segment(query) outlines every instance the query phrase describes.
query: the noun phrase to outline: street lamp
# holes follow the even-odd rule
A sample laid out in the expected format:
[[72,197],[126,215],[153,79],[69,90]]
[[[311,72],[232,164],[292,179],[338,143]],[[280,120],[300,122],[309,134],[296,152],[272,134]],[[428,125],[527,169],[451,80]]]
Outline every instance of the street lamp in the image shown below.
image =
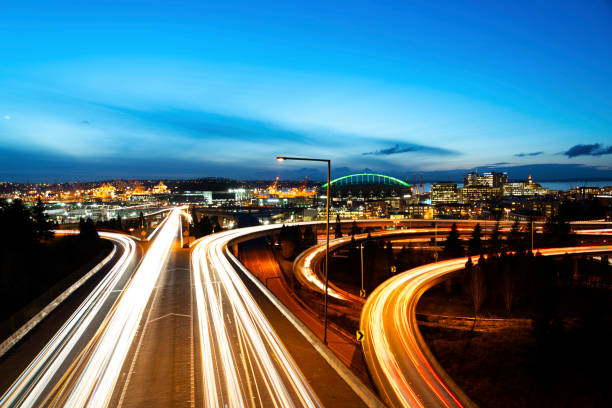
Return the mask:
[[327,183],[326,206],[326,241],[325,264],[325,278],[324,301],[324,343],[327,344],[328,309],[328,268],[329,246],[329,216],[330,194],[330,165],[331,161],[327,159],[309,158],[294,157],[278,156],[276,159],[280,162],[287,160],[312,161],[319,162],[327,162]]

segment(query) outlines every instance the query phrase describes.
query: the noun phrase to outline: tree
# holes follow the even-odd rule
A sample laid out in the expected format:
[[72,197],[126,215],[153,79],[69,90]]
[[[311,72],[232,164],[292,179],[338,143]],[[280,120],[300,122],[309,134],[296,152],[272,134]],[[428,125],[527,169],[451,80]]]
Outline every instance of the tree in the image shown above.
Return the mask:
[[85,241],[95,241],[99,239],[99,235],[91,218],[84,219],[82,217],[79,221],[79,238]]
[[483,250],[482,239],[482,234],[481,227],[479,223],[477,223],[473,230],[472,235],[468,243],[468,255],[478,255],[482,254]]
[[43,204],[40,198],[38,198],[36,205],[33,207],[32,216],[34,220],[35,228],[35,235],[38,240],[49,240],[53,238],[54,234],[52,230],[53,224],[49,217],[44,213],[45,209]]
[[199,231],[202,237],[203,236],[208,235],[212,233],[213,231],[213,227],[208,216],[204,216],[200,219],[199,224]]
[[498,254],[501,252],[502,248],[502,239],[499,226],[499,222],[497,222],[491,234],[491,236],[489,240],[489,245],[488,245],[490,254],[491,253]]
[[504,262],[502,273],[501,286],[502,292],[506,313],[510,314],[515,294],[516,284],[516,280],[514,275],[509,264]]
[[342,236],[341,223],[339,214],[337,214],[336,218],[336,222],[334,228],[335,239],[342,238]]
[[310,247],[316,245],[316,237],[314,233],[311,225],[309,225],[305,228],[303,236],[304,247]]
[[386,259],[388,266],[389,273],[391,273],[391,267],[393,266],[394,262],[393,247],[391,241],[388,241],[385,247],[385,251]]
[[470,290],[473,303],[474,312],[475,316],[480,312],[480,309],[484,300],[485,292],[485,285],[484,266],[485,262],[482,254],[479,259],[477,267],[472,267],[472,272],[470,278]]
[[464,251],[459,235],[457,231],[457,227],[456,223],[453,223],[450,231],[444,243],[443,253],[446,257],[451,258],[460,257],[464,255]]
[[24,205],[22,201],[17,199],[10,202],[4,200],[0,202],[0,228],[2,229],[0,235],[0,250],[5,249],[19,247],[27,248],[36,242],[36,228],[29,209]]
[[544,226],[544,233],[545,245],[553,247],[558,246],[568,246],[572,245],[574,240],[570,232],[571,231],[570,224],[566,220],[559,216],[549,217]]
[[192,206],[190,211],[191,215],[191,222],[189,225],[189,233],[190,235],[196,237],[194,238],[199,238],[203,235],[200,234],[200,225],[195,206]]
[[398,271],[404,271],[410,269],[413,265],[413,252],[412,248],[408,248],[404,245],[398,254],[395,263]]
[[516,251],[522,249],[522,240],[520,228],[520,224],[518,220],[512,225],[507,241],[508,249],[512,251]]

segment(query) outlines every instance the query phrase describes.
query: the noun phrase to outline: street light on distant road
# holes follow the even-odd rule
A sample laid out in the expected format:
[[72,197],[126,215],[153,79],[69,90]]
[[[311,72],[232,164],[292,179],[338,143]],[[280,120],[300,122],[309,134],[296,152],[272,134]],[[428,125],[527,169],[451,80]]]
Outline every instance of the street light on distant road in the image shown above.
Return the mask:
[[286,160],[312,161],[321,162],[327,162],[327,183],[326,206],[326,242],[325,265],[325,279],[324,302],[324,343],[327,344],[328,308],[328,268],[329,246],[329,216],[330,194],[330,165],[331,161],[327,159],[309,158],[294,157],[278,156],[277,159],[280,163]]

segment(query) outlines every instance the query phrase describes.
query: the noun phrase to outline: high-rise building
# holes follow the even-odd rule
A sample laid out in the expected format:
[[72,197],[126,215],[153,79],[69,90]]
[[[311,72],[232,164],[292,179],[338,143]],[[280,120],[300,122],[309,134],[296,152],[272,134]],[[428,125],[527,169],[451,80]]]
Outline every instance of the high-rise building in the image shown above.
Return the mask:
[[488,172],[483,175],[487,186],[495,188],[501,187],[508,182],[508,176],[507,172]]
[[506,172],[487,172],[483,174],[479,174],[475,172],[469,172],[464,178],[464,187],[480,186],[484,186],[496,188],[501,187],[508,182],[508,176]]
[[461,200],[461,202],[465,203],[485,201],[493,198],[497,198],[502,196],[502,189],[499,187],[491,187],[487,185],[479,185],[477,186],[469,186],[458,189],[459,196]]
[[434,184],[433,182],[430,195],[432,204],[440,204],[457,203],[459,200],[457,185],[456,183],[448,182],[439,182]]

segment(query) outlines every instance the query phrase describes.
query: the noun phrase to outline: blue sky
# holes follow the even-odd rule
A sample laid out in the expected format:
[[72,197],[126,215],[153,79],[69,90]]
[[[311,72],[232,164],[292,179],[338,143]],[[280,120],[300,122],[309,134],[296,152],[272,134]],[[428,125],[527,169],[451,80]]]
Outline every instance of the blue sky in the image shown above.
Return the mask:
[[240,178],[321,177],[320,169],[297,163],[275,163],[275,155],[321,156],[333,159],[334,176],[367,169],[404,177],[421,170],[442,177],[455,176],[455,169],[495,168],[534,173],[535,178],[612,177],[612,4],[608,1],[514,1],[510,2],[464,1],[237,2],[106,0],[36,2],[0,1],[0,180],[65,180],[110,178],[223,176]]

